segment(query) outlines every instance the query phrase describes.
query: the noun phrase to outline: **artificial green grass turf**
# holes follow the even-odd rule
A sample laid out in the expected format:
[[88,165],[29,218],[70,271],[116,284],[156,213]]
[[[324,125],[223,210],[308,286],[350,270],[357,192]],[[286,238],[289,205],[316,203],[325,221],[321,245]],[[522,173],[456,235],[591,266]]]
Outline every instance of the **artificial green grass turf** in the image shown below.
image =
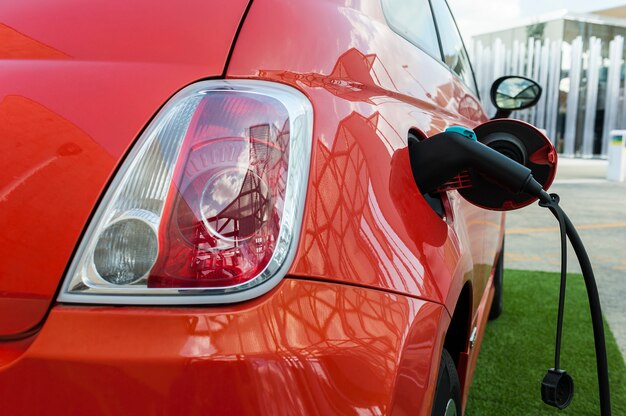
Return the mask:
[[[569,407],[562,411],[544,404],[541,399],[540,386],[547,369],[554,366],[554,347],[560,275],[556,273],[529,271],[506,270],[504,277],[504,307],[502,315],[496,320],[489,323],[486,329],[471,386],[466,411],[466,416],[513,415],[599,415],[599,403],[593,335],[586,292],[582,276],[578,274],[568,274],[561,356],[561,365],[574,379],[574,398]],[[626,366],[611,332],[605,324],[605,330],[610,378],[612,415],[626,415]]]

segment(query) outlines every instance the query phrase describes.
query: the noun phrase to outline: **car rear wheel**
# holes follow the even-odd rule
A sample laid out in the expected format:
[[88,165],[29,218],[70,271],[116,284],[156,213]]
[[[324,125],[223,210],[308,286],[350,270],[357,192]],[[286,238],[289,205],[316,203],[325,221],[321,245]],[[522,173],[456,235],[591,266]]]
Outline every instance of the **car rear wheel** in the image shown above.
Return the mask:
[[442,353],[434,402],[431,414],[433,416],[462,416],[461,405],[461,391],[460,384],[456,368],[452,358],[446,349],[443,349]]
[[503,277],[504,271],[503,262],[505,245],[503,240],[501,249],[494,273],[493,283],[495,290],[494,296],[489,315],[489,320],[493,320],[498,318],[501,314],[503,310]]

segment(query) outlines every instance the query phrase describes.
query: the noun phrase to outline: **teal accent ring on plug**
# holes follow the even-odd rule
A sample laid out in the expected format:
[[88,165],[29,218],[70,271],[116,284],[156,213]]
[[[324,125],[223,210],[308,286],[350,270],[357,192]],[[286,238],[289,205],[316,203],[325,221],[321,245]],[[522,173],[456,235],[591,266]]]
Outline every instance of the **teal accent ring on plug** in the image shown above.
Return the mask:
[[474,131],[471,129],[460,126],[451,126],[445,129],[446,132],[451,132],[460,134],[472,140],[477,141],[477,137]]

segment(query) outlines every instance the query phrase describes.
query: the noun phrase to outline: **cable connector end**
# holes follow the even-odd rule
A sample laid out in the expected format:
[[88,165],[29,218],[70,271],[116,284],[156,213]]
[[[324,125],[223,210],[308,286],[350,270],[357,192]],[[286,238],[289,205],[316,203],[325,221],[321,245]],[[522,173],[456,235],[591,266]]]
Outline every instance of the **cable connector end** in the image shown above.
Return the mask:
[[541,386],[541,396],[544,403],[559,409],[565,409],[571,402],[574,395],[574,385],[572,377],[564,370],[551,368],[544,377]]

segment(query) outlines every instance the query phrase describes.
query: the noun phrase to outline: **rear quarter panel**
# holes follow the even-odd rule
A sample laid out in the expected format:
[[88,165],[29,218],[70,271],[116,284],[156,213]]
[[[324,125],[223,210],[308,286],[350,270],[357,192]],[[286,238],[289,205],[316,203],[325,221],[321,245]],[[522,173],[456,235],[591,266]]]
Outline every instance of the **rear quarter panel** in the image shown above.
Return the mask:
[[[346,2],[330,0],[295,3],[281,0],[255,0],[242,28],[227,70],[227,77],[264,79],[288,84],[300,89],[310,98],[314,108],[313,152],[303,230],[291,275],[320,280],[335,281],[400,293],[445,305],[450,317],[454,313],[463,285],[469,284],[473,290],[467,334],[476,326],[480,337],[473,351],[466,344],[458,365],[465,404],[493,292],[490,283],[495,258],[502,236],[503,215],[474,207],[452,190],[444,197],[446,215],[443,220],[430,208],[415,185],[408,159],[407,140],[409,131],[428,138],[451,125],[475,126],[488,120],[474,94],[441,63],[417,48],[388,27],[379,2]],[[437,368],[447,324],[438,335],[438,352],[431,357],[431,368]],[[405,350],[410,351],[412,347],[408,339]]]
[[470,281],[474,288],[473,309],[475,313],[489,277],[495,256],[493,240],[499,235],[499,214],[494,217],[464,201],[456,192],[450,192],[446,220],[439,218],[428,205],[413,182],[408,161],[407,134],[411,130],[428,137],[455,123],[471,127],[487,120],[476,98],[447,68],[391,30],[387,25],[379,2],[346,3],[339,1],[292,2],[279,0],[258,0],[253,3],[239,36],[227,72],[228,77],[266,79],[292,85],[302,90],[312,101],[314,109],[313,155],[303,230],[296,259],[289,273],[304,277],[345,282],[407,294],[445,304],[451,313],[464,283]]

